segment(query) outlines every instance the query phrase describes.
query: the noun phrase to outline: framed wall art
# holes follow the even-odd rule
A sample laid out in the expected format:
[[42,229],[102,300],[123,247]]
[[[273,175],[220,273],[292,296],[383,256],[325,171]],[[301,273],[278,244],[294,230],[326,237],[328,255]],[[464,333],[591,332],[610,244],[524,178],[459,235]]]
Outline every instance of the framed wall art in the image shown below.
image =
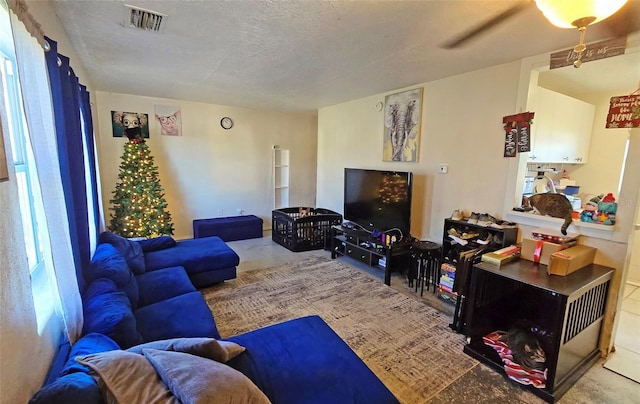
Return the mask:
[[383,151],[383,161],[393,161],[416,162],[418,158],[419,143],[421,123],[422,105],[423,88],[419,88],[399,93],[388,95],[385,100]]
[[155,117],[157,133],[167,136],[182,136],[181,127],[181,111],[179,107],[173,106],[155,105]]
[[148,114],[143,113],[116,111],[111,111],[113,137],[121,137],[126,136],[130,138],[138,137],[149,138]]

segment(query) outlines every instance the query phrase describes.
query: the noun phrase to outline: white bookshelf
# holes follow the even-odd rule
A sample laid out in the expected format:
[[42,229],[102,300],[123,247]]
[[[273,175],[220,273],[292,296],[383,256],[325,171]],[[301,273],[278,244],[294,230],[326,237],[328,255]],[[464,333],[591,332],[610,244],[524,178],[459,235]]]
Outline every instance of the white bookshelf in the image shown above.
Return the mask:
[[283,149],[273,149],[273,166],[274,188],[274,208],[277,209],[287,207],[289,206],[289,170],[290,154],[289,150]]

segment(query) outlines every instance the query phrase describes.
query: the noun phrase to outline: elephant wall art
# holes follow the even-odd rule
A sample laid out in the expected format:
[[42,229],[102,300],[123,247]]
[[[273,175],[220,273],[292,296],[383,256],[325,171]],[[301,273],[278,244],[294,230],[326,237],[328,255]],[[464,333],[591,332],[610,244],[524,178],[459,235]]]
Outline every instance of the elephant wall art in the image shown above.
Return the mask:
[[416,162],[418,157],[418,152],[422,106],[422,99],[423,89],[419,88],[387,96],[385,102],[383,157],[383,161],[393,161]]

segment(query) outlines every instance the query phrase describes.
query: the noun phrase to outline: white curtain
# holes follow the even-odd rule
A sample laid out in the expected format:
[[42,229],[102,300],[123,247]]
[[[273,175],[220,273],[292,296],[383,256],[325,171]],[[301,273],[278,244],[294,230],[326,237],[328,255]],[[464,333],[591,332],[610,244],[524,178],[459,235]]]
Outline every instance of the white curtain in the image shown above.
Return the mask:
[[47,70],[43,49],[29,33],[13,12],[10,13],[19,75],[28,130],[35,159],[46,219],[46,229],[48,233],[48,240],[42,240],[45,249],[50,248],[50,254],[44,253],[45,257],[52,257],[52,262],[47,263],[47,270],[52,271],[49,277],[56,284],[60,301],[61,315],[69,342],[74,343],[79,337],[83,327],[82,304],[74,264],[70,239],[68,221],[61,181],[51,96]]

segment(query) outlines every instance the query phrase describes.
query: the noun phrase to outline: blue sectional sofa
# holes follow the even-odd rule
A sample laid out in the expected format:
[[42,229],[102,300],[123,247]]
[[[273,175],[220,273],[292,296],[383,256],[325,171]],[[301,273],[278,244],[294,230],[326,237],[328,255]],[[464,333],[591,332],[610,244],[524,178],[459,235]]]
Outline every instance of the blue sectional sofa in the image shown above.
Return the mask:
[[236,268],[239,263],[239,257],[223,240],[216,236],[177,241],[171,248],[166,248],[145,252],[144,257],[146,270],[153,270],[170,266],[183,266],[195,287],[201,288],[232,279],[236,278]]
[[[262,396],[250,400],[233,397],[229,402],[315,403],[398,403],[397,399],[336,333],[318,315],[295,319],[221,340],[214,318],[201,293],[197,291],[184,264],[197,274],[198,269],[216,266],[199,264],[195,260],[180,262],[175,258],[180,254],[167,254],[181,244],[167,237],[138,242],[127,240],[109,233],[103,233],[90,265],[83,274],[88,285],[82,296],[84,316],[83,336],[71,347],[61,349],[51,368],[45,385],[32,398],[30,403],[105,403],[114,397],[110,395],[115,388],[104,373],[88,365],[86,361],[115,362],[115,374],[124,379],[128,392],[138,384],[145,393],[126,400],[133,403],[149,401],[149,380],[164,380],[158,386],[164,399],[158,402],[176,402],[176,397],[183,398],[182,381],[204,394],[189,402],[211,402],[211,394],[218,394],[221,382],[233,384],[226,389],[235,393],[249,385]],[[216,359],[191,350],[181,351],[180,346],[202,345],[202,340],[242,347],[223,361],[225,365],[216,364]],[[164,361],[170,365],[162,373],[158,364],[158,349],[189,353]],[[138,372],[138,367],[123,361],[132,359],[131,352],[135,352],[133,359],[141,360],[141,353],[154,366],[145,365],[153,375],[126,372]],[[199,239],[199,248],[224,243],[216,237]],[[190,363],[196,359],[203,361],[206,369],[211,368],[213,377],[209,381],[200,361],[197,366]],[[219,377],[221,368],[236,375],[228,379]],[[161,268],[160,254],[152,254],[163,251],[168,264]],[[222,267],[228,268],[234,261],[223,259]],[[243,388],[235,387],[239,378],[244,378]],[[227,251],[219,245],[213,251]],[[194,359],[193,355],[206,357]],[[133,397],[139,392],[134,388]]]

